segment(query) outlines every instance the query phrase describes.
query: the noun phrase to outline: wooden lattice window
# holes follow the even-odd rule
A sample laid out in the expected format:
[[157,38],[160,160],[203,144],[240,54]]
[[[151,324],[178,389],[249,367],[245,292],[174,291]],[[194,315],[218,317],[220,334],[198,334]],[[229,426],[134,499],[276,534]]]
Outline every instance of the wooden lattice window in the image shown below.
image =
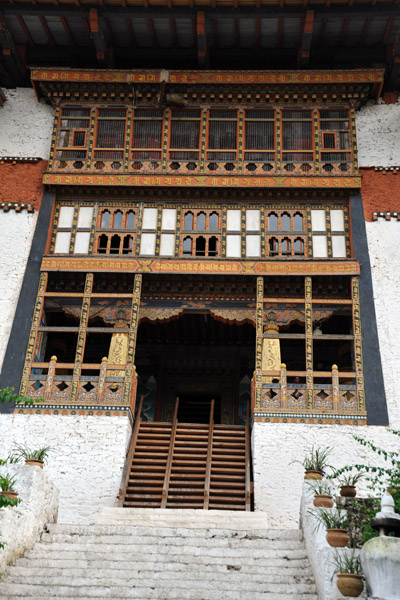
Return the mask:
[[237,115],[237,110],[221,109],[211,109],[209,112],[208,127],[207,160],[213,162],[208,164],[208,170],[215,170],[218,168],[217,161],[224,161],[224,169],[228,171],[234,170],[234,164],[237,160],[237,146],[238,134],[237,130],[238,126]]
[[284,168],[289,172],[294,171],[297,165],[303,166],[302,171],[307,172],[307,163],[314,161],[314,143],[312,125],[312,118],[310,110],[283,110],[282,115],[282,159],[286,164]]
[[262,109],[245,110],[244,160],[250,162],[245,166],[248,171],[256,170],[256,163],[264,162],[263,169],[266,173],[274,168],[270,163],[275,161],[275,129],[274,110]]
[[348,110],[342,110],[319,110],[320,121],[321,143],[321,162],[323,162],[322,169],[328,173],[334,170],[336,164],[341,172],[345,172],[350,169],[351,153],[350,119]]
[[156,161],[161,159],[162,151],[163,111],[155,109],[136,109],[134,114],[132,140],[131,158],[134,160],[133,169],[138,170],[142,168],[141,161]]
[[[188,210],[183,213],[183,229],[181,235],[181,256],[212,257],[216,257],[220,256],[221,248],[221,242],[220,215],[219,211],[201,209],[197,210]],[[190,236],[187,232],[191,232]]]
[[99,231],[96,236],[95,247],[95,252],[101,254],[132,254],[136,237],[136,212],[133,210],[129,210],[121,208],[110,209],[106,208],[99,211],[97,222],[97,227]]
[[105,165],[104,161],[111,161],[111,168],[118,169],[122,166],[121,162],[124,157],[126,117],[126,109],[103,108],[98,110],[97,116],[94,157],[95,161],[95,168],[102,169]]
[[87,157],[87,149],[85,148],[87,141],[87,136],[90,125],[90,108],[70,108],[66,107],[61,110],[57,139],[55,155],[58,160],[57,166],[61,168],[66,166],[65,161],[74,161],[72,166],[76,169],[82,169],[84,165],[84,161]]
[[[301,258],[306,256],[306,251],[307,233],[304,229],[305,219],[305,212],[290,210],[274,210],[267,211],[266,218],[267,254],[269,258],[282,258],[286,259],[295,258]],[[297,234],[304,232],[302,238]]]
[[178,161],[189,161],[187,166],[188,170],[194,170],[196,165],[189,162],[198,160],[200,151],[200,137],[201,111],[198,109],[173,109],[171,115],[169,145],[169,159],[173,161],[170,168],[179,169],[180,165]]

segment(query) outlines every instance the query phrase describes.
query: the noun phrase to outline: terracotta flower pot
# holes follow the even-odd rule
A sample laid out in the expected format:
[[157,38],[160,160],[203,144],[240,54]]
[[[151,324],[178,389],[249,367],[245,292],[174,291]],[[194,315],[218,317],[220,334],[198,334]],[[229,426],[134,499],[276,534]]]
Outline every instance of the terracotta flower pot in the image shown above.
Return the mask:
[[346,530],[342,529],[327,529],[326,539],[329,545],[333,547],[345,547],[348,543],[350,538]]
[[345,497],[355,497],[356,495],[356,487],[354,486],[341,486],[340,491],[340,496]]
[[352,597],[358,597],[363,590],[364,584],[363,586],[362,576],[357,574],[341,573],[337,573],[337,586],[339,590],[343,596]]
[[2,490],[0,493],[0,495],[2,495],[8,499],[11,500],[16,500],[18,496],[18,492],[17,492],[13,490]]
[[322,480],[323,476],[322,472],[321,471],[313,470],[306,470],[304,477],[304,479]]
[[25,459],[25,464],[31,466],[37,466],[43,469],[43,461],[31,459]]
[[318,507],[327,508],[332,508],[334,503],[333,504],[333,499],[331,495],[325,494],[316,494],[313,501],[314,506]]

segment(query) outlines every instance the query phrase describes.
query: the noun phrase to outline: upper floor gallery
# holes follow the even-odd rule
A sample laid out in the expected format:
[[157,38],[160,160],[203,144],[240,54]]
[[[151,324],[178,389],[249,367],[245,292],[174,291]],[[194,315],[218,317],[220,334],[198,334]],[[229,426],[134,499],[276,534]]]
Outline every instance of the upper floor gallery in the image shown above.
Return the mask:
[[87,71],[34,69],[32,79],[37,94],[56,107],[50,159],[44,183],[52,185],[166,186],[255,187],[359,187],[355,117],[357,108],[371,98],[379,98],[384,72],[376,70],[280,72],[252,71],[247,72],[121,71]]

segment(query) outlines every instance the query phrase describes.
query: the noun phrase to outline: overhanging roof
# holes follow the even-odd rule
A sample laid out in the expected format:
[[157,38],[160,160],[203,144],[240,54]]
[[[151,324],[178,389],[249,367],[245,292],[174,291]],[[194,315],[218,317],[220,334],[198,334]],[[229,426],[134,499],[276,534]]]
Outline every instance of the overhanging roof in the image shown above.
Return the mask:
[[9,85],[29,83],[23,66],[41,66],[141,68],[228,68],[297,69],[324,68],[328,69],[385,66],[387,89],[396,89],[399,83],[400,59],[398,41],[400,26],[400,7],[395,0],[350,0],[346,3],[338,0],[285,0],[161,0],[76,0],[74,4],[67,0],[22,2],[18,0],[0,1],[0,41],[3,51],[0,61],[0,84]]

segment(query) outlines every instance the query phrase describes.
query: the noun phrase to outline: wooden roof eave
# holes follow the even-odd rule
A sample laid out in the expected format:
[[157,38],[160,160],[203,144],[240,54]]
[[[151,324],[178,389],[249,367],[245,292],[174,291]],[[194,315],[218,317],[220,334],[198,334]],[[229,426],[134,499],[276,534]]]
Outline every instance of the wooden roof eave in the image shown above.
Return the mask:
[[346,87],[350,91],[352,86],[363,84],[369,87],[369,97],[378,100],[382,89],[385,71],[381,69],[320,70],[244,71],[211,71],[157,70],[129,70],[82,69],[34,67],[31,71],[31,80],[38,99],[43,96],[56,105],[58,101],[50,97],[45,88],[54,84],[67,91],[71,86],[86,88],[98,85],[106,85],[112,88],[123,88],[127,89],[147,85],[161,85],[164,89],[165,85],[182,86],[230,86],[234,88],[238,86],[269,86],[296,91],[296,87],[300,85],[316,89],[322,85],[334,86],[335,84]]

